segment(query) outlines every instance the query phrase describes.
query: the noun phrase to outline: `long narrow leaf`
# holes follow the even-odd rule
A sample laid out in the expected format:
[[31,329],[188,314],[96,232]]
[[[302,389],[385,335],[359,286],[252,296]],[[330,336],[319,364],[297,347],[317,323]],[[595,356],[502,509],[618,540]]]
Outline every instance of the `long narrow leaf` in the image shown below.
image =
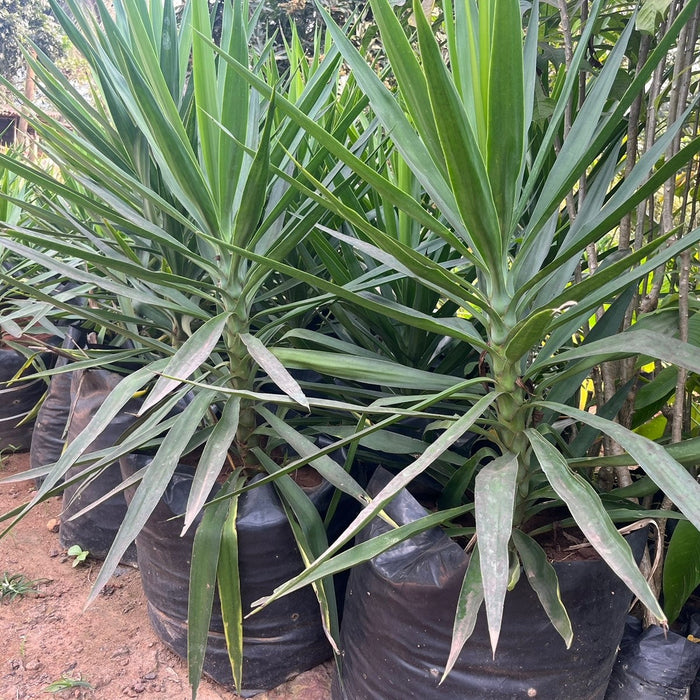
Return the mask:
[[460,592],[454,623],[450,651],[441,682],[443,682],[454,666],[465,644],[473,632],[476,624],[477,616],[484,598],[484,586],[482,579],[478,543],[471,554]]
[[204,449],[198,463],[189,493],[183,525],[183,535],[191,525],[201,510],[225,465],[239,425],[240,407],[240,398],[232,395],[226,402],[222,410],[221,415],[205,444]]
[[560,452],[555,448],[535,429],[527,429],[526,433],[535,454],[551,485],[570,510],[578,526],[601,557],[660,622],[665,622],[666,618],[657,600],[639,569],[629,546],[614,526],[601,501],[591,485],[580,476],[570,470]]
[[616,423],[566,405],[543,401],[537,403],[542,407],[571,417],[595,428],[608,435],[621,445],[636,461],[658,486],[696,527],[700,530],[700,486],[685,468],[671,456],[664,447]]
[[298,383],[285,368],[276,355],[272,352],[256,337],[248,333],[243,333],[241,339],[249,353],[254,360],[268,375],[278,388],[309,411],[308,400]]
[[546,554],[536,541],[521,531],[516,529],[512,532],[512,538],[517,550],[528,580],[531,586],[536,593],[546,613],[554,626],[563,639],[568,649],[571,645],[574,634],[568,614],[561,600],[558,580],[553,566],[549,563]]
[[420,49],[425,71],[429,74],[428,87],[433,111],[453,192],[462,218],[471,236],[472,242],[489,268],[490,275],[497,280],[502,271],[500,263],[502,242],[498,216],[490,186],[489,174],[477,141],[446,66],[436,40],[419,3],[414,0],[414,12],[416,19]]
[[221,607],[226,644],[235,688],[239,693],[242,687],[243,667],[243,616],[241,594],[241,575],[238,558],[238,534],[236,521],[238,513],[239,497],[233,494],[229,502],[228,514],[223,526],[221,537],[221,544],[217,574],[219,595],[221,600]]
[[[365,491],[357,483],[354,478],[347,473],[344,468],[327,455],[321,455],[310,461],[311,465],[328,481],[341,491],[351,496],[361,503],[366,504],[371,500]],[[309,457],[318,452],[318,448],[308,439],[276,416],[264,407],[259,407],[258,411],[279,435],[284,438],[297,453],[304,457]]]
[[494,656],[498,642],[502,621],[503,609],[509,578],[509,545],[512,527],[519,463],[517,456],[511,453],[506,453],[483,466],[475,478],[474,499],[477,539],[479,544],[481,576],[491,645]]
[[329,374],[337,378],[392,387],[432,391],[448,389],[464,381],[458,377],[439,375],[422,370],[408,368],[388,360],[374,359],[315,350],[300,350],[288,348],[272,348],[275,357],[288,367],[299,369],[311,369]]
[[651,330],[641,329],[637,330],[632,329],[616,336],[585,344],[544,360],[541,366],[547,366],[552,364],[587,358],[595,359],[597,363],[616,356],[628,356],[638,355],[650,357],[682,367],[692,372],[700,373],[700,355],[696,346]]
[[267,604],[290,592],[291,589],[303,585],[313,578],[317,569],[327,561],[375,517],[379,514],[390,501],[407,485],[430,466],[440,455],[451,447],[482,415],[500,394],[493,392],[483,397],[468,411],[458,419],[448,428],[411,464],[406,467],[390,481],[354,519],[321,556],[309,565],[303,573],[276,589],[272,595],[258,602],[262,604]]
[[[188,616],[187,659],[190,684],[193,688],[193,700],[196,700],[196,691],[201,680],[210,627],[210,623],[216,587],[216,579],[221,543],[221,535],[229,510],[229,500],[222,500],[205,510],[201,521],[195,533],[191,558],[188,601]],[[222,489],[222,493],[227,493],[239,484],[234,474]]]
[[[306,570],[285,585],[285,590],[277,595],[279,589],[275,591],[274,598],[292,593],[320,579],[349,569],[378,555],[409,538],[462,515],[469,510],[472,506],[461,506],[456,508],[436,512],[402,526],[393,528],[359,544],[346,549],[313,568],[313,571]],[[265,598],[253,603],[254,606],[262,606],[272,602],[272,598]]]
[[149,408],[154,405],[193,373],[208,357],[213,349],[219,341],[230,313],[224,312],[210,319],[197,330],[178,350],[168,363],[153,389],[145,401],[139,414],[143,414]]
[[[497,0],[494,4],[489,63],[487,115],[487,166],[492,192],[502,231],[510,235],[515,222],[513,218],[519,194],[518,187],[525,156],[525,119],[524,66],[521,9],[518,0]],[[500,256],[506,253],[506,245],[500,251]]]
[[127,548],[142,529],[156,506],[177,467],[179,459],[203,416],[207,412],[214,393],[202,391],[181,413],[164,439],[134,495],[108,554],[96,578],[86,605],[93,601],[112,575]]
[[[306,564],[321,554],[328,544],[325,526],[316,506],[305,492],[291,477],[283,475],[273,483],[279,493],[303,560]],[[339,636],[339,619],[334,586],[332,577],[328,577],[312,583],[319,605],[325,634],[336,654],[340,653],[337,643]],[[263,465],[269,473],[274,474],[279,468],[274,461],[258,450],[258,455]]]

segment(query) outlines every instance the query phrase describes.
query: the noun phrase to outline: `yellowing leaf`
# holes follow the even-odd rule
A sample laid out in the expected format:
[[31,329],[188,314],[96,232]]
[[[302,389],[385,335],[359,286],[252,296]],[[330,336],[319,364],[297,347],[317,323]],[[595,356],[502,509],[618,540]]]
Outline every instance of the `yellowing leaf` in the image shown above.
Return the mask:
[[634,432],[651,440],[658,440],[663,436],[668,422],[665,416],[658,414],[650,420],[636,428]]

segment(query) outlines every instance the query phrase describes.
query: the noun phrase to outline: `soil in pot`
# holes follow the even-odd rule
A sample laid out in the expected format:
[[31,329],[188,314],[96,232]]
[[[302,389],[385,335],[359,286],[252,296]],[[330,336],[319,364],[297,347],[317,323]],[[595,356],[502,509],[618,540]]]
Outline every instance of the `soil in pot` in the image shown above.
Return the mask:
[[[408,698],[495,700],[538,698],[549,700],[603,700],[632,595],[602,560],[555,563],[563,599],[571,618],[575,637],[569,651],[551,624],[524,576],[506,598],[504,622],[495,659],[492,655],[483,608],[474,631],[448,678],[438,686],[448,656],[455,610],[468,559],[463,549],[439,530],[433,529],[406,541],[352,571],[347,591],[341,632],[342,684],[336,679],[333,690],[333,700],[404,700]],[[385,510],[399,525],[416,520],[428,513],[404,490]],[[386,470],[378,470],[367,489],[373,495],[391,478]],[[363,541],[386,530],[388,525],[377,519],[357,538]],[[645,530],[632,536],[640,557],[646,538]]]
[[[181,538],[182,522],[177,516],[184,514],[194,470],[182,465],[173,477],[163,498],[136,539],[139,567],[148,604],[148,614],[156,633],[178,655],[186,658],[189,576],[192,545],[197,522]],[[243,697],[250,697],[264,690],[268,690],[330,658],[331,650],[322,628],[318,602],[311,588],[307,587],[274,603],[244,622]],[[303,564],[284,511],[272,485],[266,485],[247,492],[240,498],[237,524],[243,611],[249,611],[253,601],[269,593],[277,586],[302,570]],[[211,621],[204,671],[209,677],[230,688],[233,683],[217,596]],[[145,455],[131,455],[120,460],[124,479],[147,464],[150,458]],[[320,507],[330,494],[325,484],[311,489],[311,498]],[[133,493],[133,488],[126,491],[127,500]]]

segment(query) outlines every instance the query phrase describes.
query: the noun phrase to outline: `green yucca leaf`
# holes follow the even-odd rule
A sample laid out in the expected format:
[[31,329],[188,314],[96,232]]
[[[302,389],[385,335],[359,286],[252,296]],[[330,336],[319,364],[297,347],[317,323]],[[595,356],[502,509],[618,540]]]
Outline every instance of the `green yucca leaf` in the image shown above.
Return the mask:
[[473,132],[431,29],[419,3],[414,2],[414,6],[423,68],[431,77],[428,83],[431,104],[453,192],[463,221],[470,235],[471,240],[491,274],[494,288],[490,293],[500,293],[503,287],[501,258],[503,246],[501,240],[502,234],[484,155]]
[[525,130],[525,112],[523,47],[520,4],[511,0],[497,0],[494,4],[492,25],[489,36],[488,77],[486,106],[487,126],[486,160],[489,179],[502,233],[501,257],[506,253],[507,245],[504,234],[510,233],[517,222],[513,218],[519,195],[518,187],[524,160],[524,148],[527,134]]
[[476,624],[478,614],[484,598],[484,588],[481,571],[479,548],[477,544],[472,551],[460,591],[453,628],[451,647],[441,682],[445,679],[454,666],[465,644],[472,634]]
[[128,547],[142,529],[156,506],[176,469],[180,457],[198,426],[201,419],[208,411],[216,392],[212,391],[199,393],[185,408],[176,419],[172,428],[164,438],[134,495],[104,563],[97,576],[87,603],[95,599],[101,590],[111,577]]
[[394,498],[396,494],[422,472],[468,430],[484,411],[494,402],[498,395],[492,392],[478,400],[473,407],[459,418],[432,443],[415,461],[392,479],[346,528],[343,532],[327,550],[313,562],[309,564],[303,573],[276,589],[274,593],[260,602],[267,604],[288,593],[295,588],[308,583],[320,567],[353,538],[356,533],[382,511],[385,505]]
[[[219,557],[222,539],[221,534],[228,515],[230,504],[228,498],[206,509],[203,514],[201,522],[195,533],[192,552],[188,598],[188,617],[187,656],[189,679],[193,689],[193,697],[196,697],[196,690],[201,680],[213,606]],[[235,472],[221,489],[225,494],[239,485],[241,478],[240,472]]]
[[[443,177],[447,175],[443,160],[442,149],[438,135],[434,115],[430,109],[429,82],[416,57],[413,48],[406,35],[402,26],[389,3],[375,1],[372,5],[373,15],[382,34],[384,48],[394,71],[394,75],[401,90],[406,96],[405,104],[435,164],[442,169]],[[414,13],[424,17],[422,7],[418,6],[418,10],[414,7]]]
[[573,640],[574,634],[569,616],[561,601],[559,585],[554,568],[549,561],[545,552],[537,542],[519,529],[514,529],[512,533],[512,539],[524,568],[528,581],[538,597],[545,611],[569,649]]
[[[579,475],[569,470],[560,452],[539,433],[533,429],[527,429],[526,432],[531,443],[535,454],[551,485],[569,508],[576,522],[588,540],[605,561],[655,616],[661,622],[665,622],[665,616],[649,586],[644,576],[639,569],[629,546],[614,526],[599,497],[591,485]],[[612,425],[612,421],[604,422]]]
[[490,639],[492,650],[495,655],[502,622],[503,608],[509,579],[508,560],[508,551],[513,521],[513,514],[519,469],[518,456],[507,452],[483,466],[476,476],[474,488],[474,501],[477,536],[479,544],[481,577]]
[[238,429],[240,414],[240,397],[232,396],[225,403],[220,416],[206,442],[197,466],[191,485],[183,522],[183,535],[192,524],[201,511],[225,466],[229,457],[229,450],[234,441]]

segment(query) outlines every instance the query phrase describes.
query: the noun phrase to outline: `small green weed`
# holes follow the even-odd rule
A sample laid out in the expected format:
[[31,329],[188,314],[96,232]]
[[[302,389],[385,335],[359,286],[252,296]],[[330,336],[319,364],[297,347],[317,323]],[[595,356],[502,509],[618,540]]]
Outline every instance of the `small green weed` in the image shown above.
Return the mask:
[[75,567],[84,562],[89,554],[89,550],[84,550],[78,545],[72,545],[67,551],[68,556],[74,557],[74,560],[72,566]]
[[11,444],[1,450],[0,451],[0,471],[5,471],[6,467],[6,461],[7,457],[20,450],[22,448]]
[[23,574],[19,573],[12,574],[5,571],[0,579],[0,600],[9,602],[27,595],[32,595],[38,592],[37,585],[43,581],[43,579],[32,580]]
[[67,689],[76,688],[94,689],[90,683],[83,679],[82,675],[76,679],[64,674],[61,678],[54,681],[44,689],[44,692],[51,693],[57,693]]

